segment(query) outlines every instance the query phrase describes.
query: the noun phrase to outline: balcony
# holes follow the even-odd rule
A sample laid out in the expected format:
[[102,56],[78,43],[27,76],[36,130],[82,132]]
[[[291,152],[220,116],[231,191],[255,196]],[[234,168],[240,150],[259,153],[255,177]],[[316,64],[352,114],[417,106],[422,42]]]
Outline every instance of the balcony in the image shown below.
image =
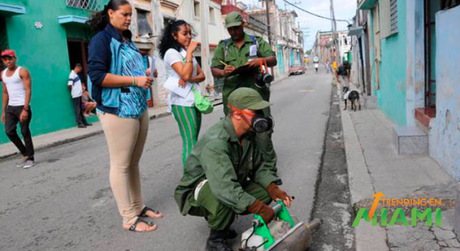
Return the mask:
[[66,2],[67,6],[72,7],[88,10],[93,11],[97,11],[98,9],[98,0],[66,0]]

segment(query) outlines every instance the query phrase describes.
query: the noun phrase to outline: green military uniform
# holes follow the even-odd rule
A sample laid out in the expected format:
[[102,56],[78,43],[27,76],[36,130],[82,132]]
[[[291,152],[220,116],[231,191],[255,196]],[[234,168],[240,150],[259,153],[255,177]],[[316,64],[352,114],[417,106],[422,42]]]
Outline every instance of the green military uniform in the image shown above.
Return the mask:
[[[240,49],[232,39],[227,40],[227,46],[224,39],[222,42],[221,40],[215,52],[212,62],[211,68],[225,69],[225,66],[222,62],[237,68],[246,64],[250,58],[250,48],[253,44],[253,40],[249,35],[245,33],[244,38],[244,43]],[[229,111],[227,106],[228,102],[228,98],[231,92],[240,87],[248,87],[257,90],[264,100],[269,101],[270,91],[268,88],[260,88],[256,87],[255,82],[257,76],[261,69],[257,68],[242,74],[235,75],[224,78],[224,84],[222,93],[223,97],[224,109],[225,115]],[[266,57],[275,56],[275,52],[270,47],[268,43],[259,36],[255,36],[258,45],[257,46],[258,57]],[[228,51],[226,52],[226,46]],[[267,108],[268,112],[269,108]]]
[[[232,223],[236,214],[243,214],[257,199],[269,205],[271,200],[265,189],[273,182],[279,184],[281,180],[277,177],[276,170],[272,162],[265,161],[262,157],[253,132],[247,132],[240,141],[235,131],[234,126],[230,117],[226,117],[208,130],[200,139],[186,162],[184,175],[175,191],[175,199],[183,215],[192,215],[206,217],[210,228],[214,230],[223,230],[228,228]],[[204,183],[199,192],[196,199],[195,189]],[[257,95],[261,102],[269,103],[262,101],[260,95],[251,90],[249,90]],[[251,94],[244,98],[251,99]],[[203,183],[204,179],[208,182]]]
[[[250,54],[250,48],[254,43],[253,39],[246,32],[244,35],[244,43],[240,49],[232,39],[224,40],[220,41],[213,58],[211,68],[225,69],[225,66],[222,62],[237,68],[246,64],[251,59]],[[223,98],[224,112],[226,116],[229,110],[228,106],[228,96],[236,89],[242,87],[248,87],[257,91],[265,101],[269,101],[270,96],[270,92],[269,88],[258,88],[255,84],[257,76],[261,69],[259,68],[236,75],[224,77],[224,84],[222,94]],[[276,165],[277,159],[273,144],[271,137],[272,132],[268,132],[255,135],[261,147],[261,151],[264,158]],[[257,47],[257,57],[267,58],[265,57],[275,56],[275,52],[271,48],[269,44],[259,36],[254,36]],[[225,20],[227,28],[241,25],[243,21],[241,15],[237,12],[232,12],[227,15]],[[263,111],[266,116],[271,116],[270,108],[269,107],[263,110]]]

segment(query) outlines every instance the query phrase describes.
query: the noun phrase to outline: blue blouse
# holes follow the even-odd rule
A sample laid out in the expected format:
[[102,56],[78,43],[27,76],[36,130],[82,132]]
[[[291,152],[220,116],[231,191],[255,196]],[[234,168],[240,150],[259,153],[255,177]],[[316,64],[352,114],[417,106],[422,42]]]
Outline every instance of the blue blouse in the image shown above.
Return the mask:
[[[136,118],[140,116],[147,108],[148,104],[147,100],[148,90],[141,87],[135,86],[130,86],[128,87],[123,87],[120,97],[120,105],[118,111],[118,116],[125,118]],[[121,48],[121,52],[120,50],[122,65],[122,76],[146,76],[145,71],[144,64],[142,56],[136,48],[135,48],[133,43],[125,42]]]

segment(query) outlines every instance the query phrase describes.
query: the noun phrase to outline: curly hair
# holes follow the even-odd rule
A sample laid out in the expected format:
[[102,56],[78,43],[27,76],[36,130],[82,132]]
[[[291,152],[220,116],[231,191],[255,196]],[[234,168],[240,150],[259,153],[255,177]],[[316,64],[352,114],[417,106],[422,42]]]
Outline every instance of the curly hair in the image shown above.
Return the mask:
[[180,29],[179,27],[183,25],[186,25],[191,26],[186,21],[182,20],[170,20],[167,25],[164,29],[161,36],[160,42],[158,47],[160,56],[163,60],[167,50],[171,48],[175,49],[180,52],[181,46],[179,43],[175,38],[174,40],[174,35],[178,33]]
[[[86,22],[91,28],[94,32],[99,32],[105,29],[108,23],[109,25],[110,22],[108,11],[110,9],[114,11],[118,10],[121,6],[126,5],[131,3],[127,0],[111,0],[106,4],[108,5],[105,5],[103,10],[92,15],[90,19]],[[123,30],[123,34],[126,38],[131,39],[132,35],[132,33],[128,30],[124,31]]]

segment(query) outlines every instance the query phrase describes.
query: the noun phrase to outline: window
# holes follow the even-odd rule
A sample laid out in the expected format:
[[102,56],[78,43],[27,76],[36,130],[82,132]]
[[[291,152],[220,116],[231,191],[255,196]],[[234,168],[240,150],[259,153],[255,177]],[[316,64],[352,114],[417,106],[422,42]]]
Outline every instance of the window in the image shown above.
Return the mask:
[[138,35],[141,36],[149,35],[149,36],[153,34],[151,26],[149,20],[150,12],[145,11],[137,9],[137,17],[138,31]]
[[171,17],[163,16],[163,20],[164,18],[163,23],[164,27],[163,25],[164,28],[167,27],[169,21],[171,20],[175,20],[175,18]]
[[398,32],[398,17],[397,4],[397,0],[390,0],[390,34],[394,34],[394,33]]
[[98,1],[96,0],[67,0],[67,6],[79,8],[90,10],[92,10],[94,11],[98,9]]
[[200,16],[200,3],[198,2],[194,2],[194,16],[195,18],[199,18]]
[[211,24],[215,24],[215,9],[213,7],[209,7],[209,12],[210,22]]
[[379,0],[380,10],[380,24],[381,38],[385,38],[398,32],[398,19],[397,4],[397,0],[381,0],[380,2]]

